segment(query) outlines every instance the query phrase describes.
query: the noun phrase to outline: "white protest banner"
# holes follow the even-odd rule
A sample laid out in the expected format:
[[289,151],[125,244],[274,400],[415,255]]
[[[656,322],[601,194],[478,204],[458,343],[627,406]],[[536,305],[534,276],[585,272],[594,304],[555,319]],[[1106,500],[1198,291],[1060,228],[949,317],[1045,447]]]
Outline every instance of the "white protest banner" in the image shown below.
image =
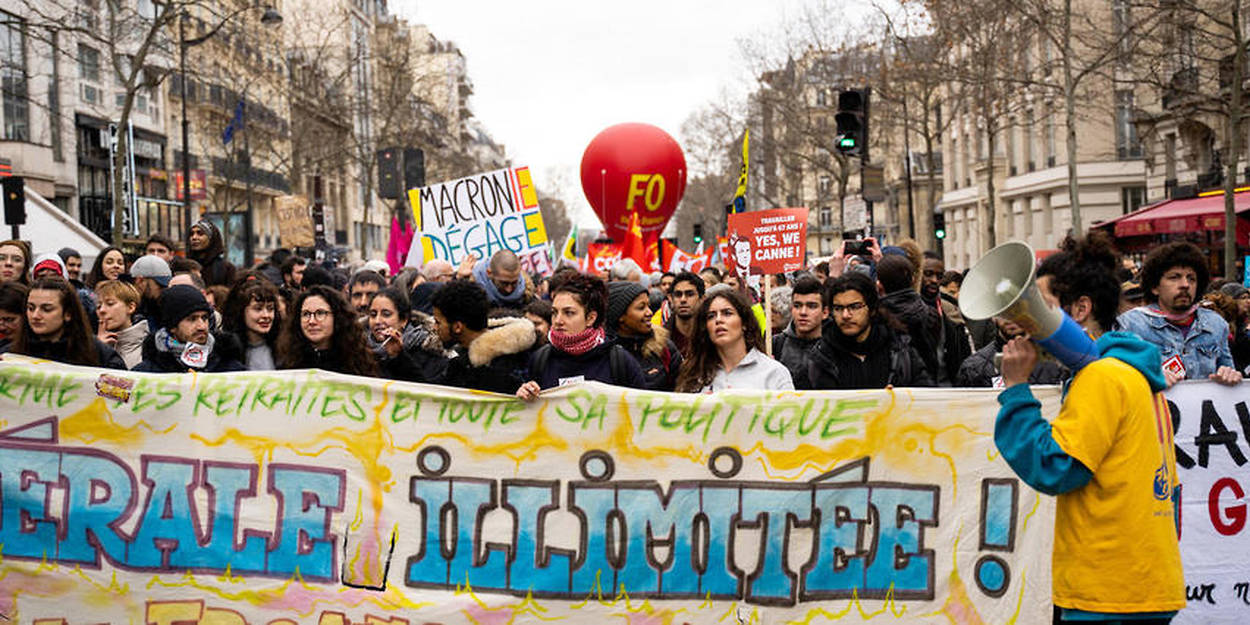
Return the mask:
[[[331,625],[531,623],[784,623],[864,622],[1050,624],[1050,553],[1055,501],[1021,484],[994,449],[995,390],[905,389],[808,393],[728,391],[713,396],[658,393],[594,384],[566,385],[529,404],[507,396],[310,371],[162,375],[40,364],[7,355],[0,365],[0,614],[13,625]],[[1223,485],[1215,543],[1195,544],[1210,516],[1205,492],[1187,515],[1182,550],[1191,583],[1211,584],[1214,602],[1183,611],[1177,622],[1245,622],[1237,588],[1246,571],[1239,503]],[[1174,388],[1181,419],[1222,434],[1205,410],[1216,412],[1231,433],[1244,409],[1245,395],[1207,383]],[[1181,475],[1188,498],[1204,456],[1216,479],[1246,480],[1216,468],[1219,453],[1238,466],[1227,440],[1190,447],[1183,426],[1177,438],[1193,465]],[[1059,388],[1037,387],[1045,416],[1058,413]]]
[[435,259],[444,259],[456,265],[470,252],[481,259],[490,258],[495,252],[506,249],[513,251],[520,257],[524,268],[544,274],[551,273],[551,262],[547,236],[535,189],[528,166],[498,170],[409,190],[408,197],[419,236],[414,237],[409,253],[409,264],[416,265]]
[[1179,624],[1241,624],[1250,621],[1250,531],[1247,526],[1250,480],[1247,462],[1250,457],[1250,381],[1231,388],[1204,381],[1186,381],[1176,385],[1166,393],[1174,427],[1177,469],[1181,483],[1181,545],[1189,603],[1173,622]]

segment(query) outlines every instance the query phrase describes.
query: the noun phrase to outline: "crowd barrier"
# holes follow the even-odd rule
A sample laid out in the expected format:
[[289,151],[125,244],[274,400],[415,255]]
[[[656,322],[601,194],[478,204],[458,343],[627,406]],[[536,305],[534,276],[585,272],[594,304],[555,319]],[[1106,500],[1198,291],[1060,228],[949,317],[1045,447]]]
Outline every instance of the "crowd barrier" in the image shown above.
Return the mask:
[[[498,395],[309,371],[161,376],[35,363],[7,357],[0,369],[0,617],[13,624],[279,625],[557,623],[1049,623],[1049,570],[1054,504],[1017,480],[999,456],[991,438],[997,406],[994,390],[904,389],[845,392],[665,394],[588,383],[556,389],[530,405]],[[1177,623],[1244,622],[1250,614],[1245,462],[1250,450],[1249,384],[1234,388],[1185,382],[1171,391],[1183,491],[1182,544],[1191,601]],[[1048,418],[1058,411],[1060,390],[1036,388]]]

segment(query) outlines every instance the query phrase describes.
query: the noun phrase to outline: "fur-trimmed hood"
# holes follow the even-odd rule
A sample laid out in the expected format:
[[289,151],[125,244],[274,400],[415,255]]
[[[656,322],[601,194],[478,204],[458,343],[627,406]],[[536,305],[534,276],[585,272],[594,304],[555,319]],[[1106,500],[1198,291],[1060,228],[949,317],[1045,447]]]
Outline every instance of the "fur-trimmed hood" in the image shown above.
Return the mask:
[[517,354],[523,352],[533,346],[537,338],[534,324],[526,318],[505,317],[488,320],[488,329],[469,345],[468,356],[471,365],[477,367],[483,366],[500,356]]

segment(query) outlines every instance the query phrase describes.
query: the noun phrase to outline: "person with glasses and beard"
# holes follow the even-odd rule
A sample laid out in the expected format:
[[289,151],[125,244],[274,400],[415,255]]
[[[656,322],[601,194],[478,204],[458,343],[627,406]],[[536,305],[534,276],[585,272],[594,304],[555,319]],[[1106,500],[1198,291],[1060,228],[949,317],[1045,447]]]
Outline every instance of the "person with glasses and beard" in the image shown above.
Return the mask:
[[875,389],[888,387],[919,387],[934,386],[923,360],[903,327],[882,308],[875,283],[867,276],[857,272],[850,272],[831,280],[827,286],[830,305],[830,319],[823,328],[820,342],[813,348],[808,373],[813,389]]

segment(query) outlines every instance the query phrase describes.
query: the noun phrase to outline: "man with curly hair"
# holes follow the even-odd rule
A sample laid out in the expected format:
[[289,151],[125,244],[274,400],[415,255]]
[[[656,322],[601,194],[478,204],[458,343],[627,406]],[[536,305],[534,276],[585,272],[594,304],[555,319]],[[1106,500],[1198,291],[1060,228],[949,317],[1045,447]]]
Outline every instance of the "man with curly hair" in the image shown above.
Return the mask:
[[1169,386],[1183,379],[1210,379],[1226,385],[1235,385],[1241,383],[1242,375],[1234,368],[1228,339],[1229,331],[1227,322],[1215,311],[1200,307],[1200,301],[1211,279],[1205,258],[1195,245],[1185,242],[1175,242],[1158,247],[1147,256],[1143,265],[1141,284],[1146,304],[1123,313],[1117,321],[1121,329],[1133,333],[1158,346],[1162,354],[1164,371]]

